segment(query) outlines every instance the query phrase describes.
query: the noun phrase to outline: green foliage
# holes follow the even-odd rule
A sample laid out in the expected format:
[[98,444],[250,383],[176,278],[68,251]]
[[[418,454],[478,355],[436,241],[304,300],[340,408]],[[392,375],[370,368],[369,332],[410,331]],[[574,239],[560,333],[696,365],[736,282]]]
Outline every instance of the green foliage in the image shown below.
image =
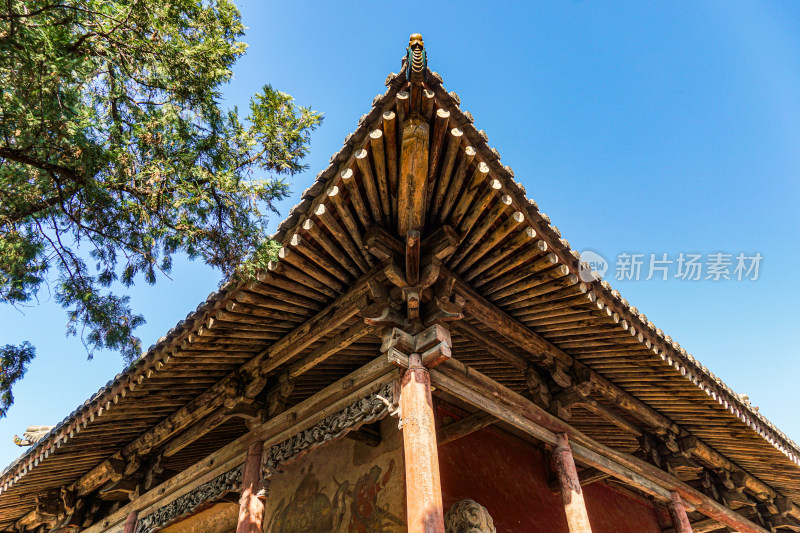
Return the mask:
[[[0,300],[13,305],[31,304],[40,288],[51,280],[56,299],[68,312],[68,334],[80,335],[90,355],[99,349],[117,349],[130,361],[140,353],[140,345],[132,330],[144,320],[131,309],[128,299],[110,291],[115,282],[129,287],[137,278],[155,284],[159,271],[168,273],[177,252],[202,260],[230,275],[244,262],[249,261],[239,272],[252,273],[272,257],[265,230],[267,215],[289,191],[285,178],[302,169],[310,134],[321,121],[321,116],[268,85],[251,98],[248,116],[220,107],[220,87],[231,79],[231,66],[244,53],[243,28],[237,8],[229,0],[66,0],[60,3],[37,0],[9,0],[0,7]],[[34,352],[22,350],[15,362],[27,363]]]
[[8,344],[0,347],[0,417],[5,416],[9,407],[13,404],[13,396],[11,387],[16,381],[22,378],[27,370],[27,366],[30,361],[35,355],[35,348],[27,341],[18,346]]

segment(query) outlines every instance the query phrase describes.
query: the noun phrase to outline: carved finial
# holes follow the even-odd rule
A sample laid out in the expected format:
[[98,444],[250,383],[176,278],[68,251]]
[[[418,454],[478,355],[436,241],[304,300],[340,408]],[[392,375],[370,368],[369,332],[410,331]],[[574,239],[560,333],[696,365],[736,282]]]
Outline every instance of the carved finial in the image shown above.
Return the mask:
[[425,80],[427,69],[427,58],[422,37],[420,33],[415,33],[410,36],[408,48],[407,49],[406,70],[407,79],[413,83],[419,83]]

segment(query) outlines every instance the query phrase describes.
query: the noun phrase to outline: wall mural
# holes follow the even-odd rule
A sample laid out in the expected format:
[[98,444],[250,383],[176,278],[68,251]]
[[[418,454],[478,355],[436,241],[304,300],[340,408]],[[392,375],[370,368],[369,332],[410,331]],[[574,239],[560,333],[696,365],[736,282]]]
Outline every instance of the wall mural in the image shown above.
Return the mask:
[[389,418],[383,428],[384,437],[380,446],[374,447],[348,439],[333,442],[306,455],[293,463],[281,466],[279,471],[270,480],[265,516],[270,517],[265,526],[265,533],[317,533],[322,531],[336,533],[405,533],[404,482],[401,435]]

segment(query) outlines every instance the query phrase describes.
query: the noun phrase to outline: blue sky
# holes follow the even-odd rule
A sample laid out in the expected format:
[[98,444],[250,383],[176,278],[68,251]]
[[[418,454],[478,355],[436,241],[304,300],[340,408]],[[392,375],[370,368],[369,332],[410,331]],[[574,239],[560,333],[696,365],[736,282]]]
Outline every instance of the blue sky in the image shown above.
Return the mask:
[[[293,197],[280,206],[284,215],[367,110],[389,72],[398,70],[410,32],[423,33],[431,68],[443,76],[446,89],[455,91],[527,190],[577,250],[591,249],[611,260],[610,282],[630,301],[736,391],[746,393],[768,418],[795,440],[800,440],[800,420],[796,415],[800,366],[792,333],[798,331],[798,285],[792,275],[800,260],[797,234],[800,222],[800,4],[789,2],[681,2],[637,3],[590,0],[517,3],[240,2],[249,48],[224,95],[227,104],[245,108],[250,95],[266,82],[325,113],[325,123],[313,136],[308,172],[293,179]],[[101,353],[89,362],[79,341],[64,337],[65,315],[45,293],[40,306],[23,313],[0,306],[0,344],[34,340],[39,354],[15,392],[17,402],[0,425],[0,463],[7,464],[21,452],[10,439],[30,424],[56,424],[123,368],[117,354]],[[613,262],[621,252],[675,256],[682,253],[762,254],[758,281],[615,280]],[[198,263],[178,261],[171,278],[153,287],[137,284],[130,296],[149,322],[138,331],[147,347],[217,288],[219,274]]]

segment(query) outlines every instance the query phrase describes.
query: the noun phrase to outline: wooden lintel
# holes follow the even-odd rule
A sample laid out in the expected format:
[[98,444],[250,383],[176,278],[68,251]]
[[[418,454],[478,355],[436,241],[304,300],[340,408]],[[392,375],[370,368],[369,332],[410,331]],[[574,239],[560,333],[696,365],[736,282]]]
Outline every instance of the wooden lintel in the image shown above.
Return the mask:
[[767,533],[763,528],[660,469],[633,456],[614,450],[595,441],[542,409],[529,400],[475,370],[453,359],[431,371],[431,377],[437,388],[492,414],[501,420],[514,426],[552,446],[557,444],[556,433],[563,433],[569,435],[574,455],[584,464],[599,469],[663,502],[672,501],[672,492],[677,492],[688,507],[744,533]]
[[437,432],[437,444],[441,446],[459,439],[491,425],[497,422],[497,418],[485,412],[479,411],[461,419],[439,428]]
[[[607,473],[591,467],[584,469],[578,473],[578,476],[581,486],[586,486],[612,477]],[[560,487],[557,480],[553,479],[548,484],[551,491],[555,494],[560,493]]]

